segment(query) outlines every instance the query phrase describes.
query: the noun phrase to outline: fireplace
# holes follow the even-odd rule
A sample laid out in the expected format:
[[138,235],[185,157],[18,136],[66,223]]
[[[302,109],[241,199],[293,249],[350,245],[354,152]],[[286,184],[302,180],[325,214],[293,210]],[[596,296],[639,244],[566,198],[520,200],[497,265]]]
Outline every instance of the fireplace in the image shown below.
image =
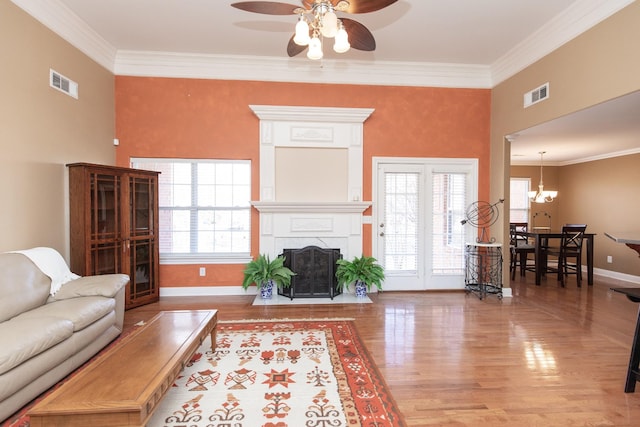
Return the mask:
[[278,294],[291,298],[296,297],[311,298],[328,297],[332,299],[337,295],[341,294],[342,290],[337,281],[335,274],[337,260],[342,258],[339,249],[324,249],[317,246],[309,246],[299,249],[284,249],[282,254],[285,258],[285,265],[297,274],[291,278],[291,286],[287,288],[278,288]]
[[[364,123],[374,110],[365,108],[304,107],[290,106],[250,105],[251,109],[260,120],[260,199],[250,203],[259,213],[259,252],[274,257],[292,248],[305,248],[312,246],[328,251],[332,261],[325,264],[334,268],[334,252],[348,260],[363,253],[364,212],[371,207],[371,202],[363,200],[363,131]],[[341,292],[336,286],[324,284],[322,291],[317,283],[319,271],[309,279],[298,265],[292,267],[300,275],[295,277],[290,296],[333,296]],[[287,252],[288,263],[307,257],[324,257],[325,253],[315,250],[301,254]],[[322,275],[333,280],[334,272],[327,270]],[[372,222],[369,215],[366,222]]]

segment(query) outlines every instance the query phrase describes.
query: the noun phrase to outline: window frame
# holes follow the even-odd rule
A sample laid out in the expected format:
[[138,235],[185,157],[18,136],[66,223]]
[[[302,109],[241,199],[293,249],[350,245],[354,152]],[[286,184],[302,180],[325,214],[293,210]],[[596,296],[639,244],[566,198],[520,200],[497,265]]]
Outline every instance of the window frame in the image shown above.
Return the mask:
[[[252,208],[251,203],[252,161],[248,159],[209,159],[187,158],[165,158],[138,157],[129,159],[132,167],[142,169],[150,169],[145,164],[152,163],[175,164],[179,163],[198,164],[212,163],[219,164],[231,163],[249,165],[249,199],[246,206],[226,206],[218,208],[214,206],[199,206],[193,202],[198,197],[192,197],[191,206],[158,206],[159,214],[163,211],[172,211],[178,209],[187,209],[193,211],[193,213],[220,210],[246,210],[249,215],[249,227],[248,231],[249,239],[248,252],[213,252],[201,253],[193,252],[167,253],[160,252],[160,265],[214,264],[245,264],[251,260],[252,236]],[[194,184],[194,174],[192,170],[191,187],[192,196],[197,194],[197,180]],[[191,220],[190,227],[191,233],[198,230],[193,228],[198,225]],[[162,184],[160,178],[157,191],[161,192]],[[161,230],[158,230],[158,241],[160,238]]]
[[[510,203],[509,218],[509,222],[525,222],[530,223],[531,209],[531,203],[528,196],[528,192],[531,188],[531,179],[527,177],[510,177]],[[515,181],[521,181],[527,183],[527,187],[523,195],[522,195],[525,200],[526,198],[526,209],[517,209],[513,208],[513,199],[514,201],[513,192],[514,186],[511,184]],[[516,211],[522,211],[525,211],[526,215],[523,221],[518,216],[514,217],[513,212]]]

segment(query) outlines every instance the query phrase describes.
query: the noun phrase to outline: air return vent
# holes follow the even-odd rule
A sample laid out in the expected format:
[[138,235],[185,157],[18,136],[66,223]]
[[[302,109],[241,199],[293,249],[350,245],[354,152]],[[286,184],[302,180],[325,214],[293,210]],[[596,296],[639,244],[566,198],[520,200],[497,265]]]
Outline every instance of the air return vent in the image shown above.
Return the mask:
[[53,88],[69,95],[78,100],[78,84],[52,69],[50,69],[50,86]]
[[530,106],[546,99],[549,97],[549,84],[548,82],[543,85],[529,92],[524,94],[524,109]]

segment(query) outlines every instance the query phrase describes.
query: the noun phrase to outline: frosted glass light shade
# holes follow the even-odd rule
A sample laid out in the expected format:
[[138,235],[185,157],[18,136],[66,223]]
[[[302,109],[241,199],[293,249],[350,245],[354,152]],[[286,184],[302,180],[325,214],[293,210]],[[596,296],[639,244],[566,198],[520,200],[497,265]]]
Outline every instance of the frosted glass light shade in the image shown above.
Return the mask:
[[558,195],[558,191],[545,191],[542,186],[539,186],[539,191],[532,191],[528,192],[528,196],[531,202],[536,203],[548,203],[553,201]]
[[348,40],[348,35],[345,29],[341,27],[338,31],[335,37],[335,42],[333,48],[335,52],[339,53],[343,53],[347,52],[350,48],[350,44]]
[[295,35],[293,40],[297,45],[304,46],[308,45],[310,41],[309,32],[309,26],[302,16],[297,23],[295,29]]
[[330,12],[325,13],[322,19],[321,32],[324,37],[330,38],[334,37],[338,31],[338,20],[337,15],[332,11],[328,11]]
[[318,60],[323,57],[322,44],[320,40],[316,35],[310,41],[308,50],[307,57],[312,60]]

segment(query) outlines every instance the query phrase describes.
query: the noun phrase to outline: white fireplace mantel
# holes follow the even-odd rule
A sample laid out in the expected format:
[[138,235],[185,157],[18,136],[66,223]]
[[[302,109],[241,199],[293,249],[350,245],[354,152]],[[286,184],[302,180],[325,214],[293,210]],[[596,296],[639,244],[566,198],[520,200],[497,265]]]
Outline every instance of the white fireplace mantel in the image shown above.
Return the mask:
[[[304,107],[292,106],[250,105],[251,109],[260,120],[260,200],[251,203],[260,213],[260,252],[275,256],[287,248],[301,248],[312,245],[324,248],[337,248],[346,259],[361,255],[363,250],[363,212],[373,204],[363,199],[363,125],[374,110],[362,108]],[[286,175],[288,163],[277,165],[278,154],[289,160],[302,150],[307,151],[299,157],[309,162],[309,157],[317,156],[331,163],[318,166],[314,157],[296,182],[298,170]],[[320,169],[341,177],[341,182],[327,183],[322,174],[306,171]],[[299,183],[304,183],[302,191],[298,187]],[[328,158],[322,156],[327,153],[331,153]]]
[[286,202],[264,201],[254,201],[250,203],[261,213],[347,213],[362,214],[366,209],[370,207],[372,203],[367,201],[361,202],[321,202],[317,203],[311,202]]

